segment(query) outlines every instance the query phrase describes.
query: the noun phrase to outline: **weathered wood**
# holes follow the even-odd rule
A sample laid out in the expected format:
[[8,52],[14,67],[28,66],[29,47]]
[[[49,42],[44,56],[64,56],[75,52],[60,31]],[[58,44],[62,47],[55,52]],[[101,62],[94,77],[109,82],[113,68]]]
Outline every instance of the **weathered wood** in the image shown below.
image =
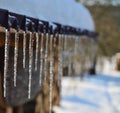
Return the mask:
[[[12,108],[7,106],[9,105],[13,107],[14,111],[16,111],[16,113],[23,113],[23,108],[22,104],[26,103],[29,101],[31,101],[27,98],[28,96],[28,67],[27,65],[26,70],[23,70],[22,60],[23,56],[22,57],[23,49],[23,34],[21,33],[19,34],[20,40],[19,44],[18,68],[17,83],[17,85],[16,89],[13,85],[13,70],[14,52],[14,41],[15,35],[13,31],[10,35],[9,40],[10,38],[10,49],[9,56],[10,56],[8,69],[7,84],[7,95],[6,99],[4,98],[3,97],[3,80],[0,78],[0,113],[6,113],[5,110],[5,109],[10,112],[12,113]],[[47,79],[43,84],[41,88],[39,85],[39,69],[36,73],[33,68],[32,86],[31,100],[34,99],[36,97],[36,99],[35,113],[48,113],[49,111],[49,81],[50,77],[49,70],[50,60],[49,58],[50,52],[48,48],[48,58]],[[59,105],[60,99],[60,91],[57,80],[58,80],[58,38],[57,37],[56,44],[57,46],[53,47],[54,51],[54,72],[53,91],[53,105]],[[4,63],[4,53],[5,37],[5,33],[3,32],[1,33],[0,31],[0,55],[1,53],[0,59],[0,63],[1,63],[0,67],[1,73],[0,77],[2,77],[3,79]],[[28,66],[28,58],[29,36],[29,32],[26,37],[27,39],[27,51],[26,58],[27,56],[26,63]],[[35,62],[35,51],[34,54],[33,62]],[[34,50],[36,46],[36,44],[34,39]],[[46,39],[44,36],[44,45],[46,40]],[[39,50],[41,46],[41,45],[39,43]],[[39,68],[39,63],[38,65],[38,70]],[[14,106],[18,106],[19,107],[14,107]],[[39,37],[41,38],[41,34]],[[38,57],[38,61],[40,60]],[[44,79],[44,78],[45,77],[41,78]],[[38,95],[37,98],[36,95],[37,95]],[[34,35],[33,38],[35,37]],[[39,41],[41,42],[41,40]],[[39,54],[40,56],[40,53]]]
[[6,113],[13,113],[13,108],[11,107],[6,107]]
[[116,62],[116,70],[119,71],[120,71],[120,58],[117,58],[115,64]]
[[[29,59],[28,48],[26,51],[26,69],[23,69],[23,65],[22,61],[23,57],[23,49],[21,47],[23,46],[22,42],[24,41],[22,40],[19,41],[22,43],[18,44],[21,46],[19,46],[18,55],[18,66],[17,83],[17,87],[14,87],[13,82],[13,77],[14,69],[13,71],[14,61],[14,34],[11,34],[9,38],[10,42],[9,53],[8,71],[7,78],[7,87],[6,85],[7,89],[7,95],[5,99],[6,104],[11,105],[9,106],[14,106],[23,104],[28,101],[31,101],[27,98],[28,96],[28,77]],[[35,97],[40,90],[39,83],[39,76],[35,76],[38,75],[39,75],[39,62],[38,65],[38,69],[36,72],[34,69],[35,52],[34,50],[33,60],[33,67],[32,72],[33,70],[32,82],[32,86],[31,99],[35,98]],[[0,64],[1,75],[3,78],[4,62],[4,47],[5,33],[0,33],[0,43],[1,41],[0,50],[0,60],[1,66]],[[34,48],[35,50],[35,44],[36,44],[34,41]],[[23,36],[20,36],[21,39],[23,39]],[[27,37],[28,40],[29,36],[29,34]],[[27,39],[27,43],[29,42]],[[23,93],[20,92],[25,92]],[[39,61],[39,58],[38,59]]]
[[59,62],[58,58],[59,52],[59,47],[58,49],[59,45],[59,37],[57,36],[56,40],[56,44],[55,45],[57,46],[54,46],[54,76],[53,89],[53,105],[55,105],[59,106],[60,104],[60,90],[61,90],[59,85],[58,82],[59,77],[57,76],[59,76],[58,73],[58,66]]
[[19,105],[19,106],[13,108],[14,112],[15,113],[24,113],[23,105]]
[[[50,91],[49,93],[50,85],[50,80],[49,82],[50,76],[49,72],[50,58],[50,51],[48,48],[48,64],[47,75],[47,79],[48,80],[44,81],[42,88],[42,90],[38,95],[36,99],[36,108],[35,113],[48,113],[49,111],[49,105],[50,105],[49,101],[50,97],[49,98],[50,94],[49,96]],[[53,103],[52,101],[53,106],[55,105],[59,105],[60,103],[60,87],[58,85],[58,42],[59,44],[58,40],[58,36],[56,42],[56,46],[53,46],[54,56],[54,71],[53,86],[53,97],[52,95]]]
[[1,75],[1,71],[0,73],[0,113],[6,113],[6,107],[3,96],[3,77]]

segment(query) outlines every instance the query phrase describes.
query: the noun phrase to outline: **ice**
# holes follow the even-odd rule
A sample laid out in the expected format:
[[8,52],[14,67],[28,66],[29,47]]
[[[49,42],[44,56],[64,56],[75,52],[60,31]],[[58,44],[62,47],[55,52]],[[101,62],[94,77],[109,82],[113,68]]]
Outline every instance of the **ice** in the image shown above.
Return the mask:
[[37,70],[38,66],[37,68],[38,64],[38,57],[39,45],[39,35],[40,34],[36,33],[36,50],[35,63],[35,68],[36,72]]
[[58,85],[61,86],[61,80],[63,73],[63,35],[59,35],[59,42],[58,47],[59,45],[58,50],[59,50],[58,57]]
[[26,34],[27,33],[23,32],[23,68],[25,68],[26,62]]
[[68,71],[68,75],[71,76],[72,72],[72,53],[69,53],[69,58]]
[[28,97],[30,100],[31,96],[31,87],[32,73],[32,69],[33,55],[33,44],[32,33],[30,31],[29,44],[29,77],[28,90]]
[[45,56],[44,69],[44,74],[45,78],[44,78],[46,82],[47,74],[48,61],[48,39],[49,41],[48,37],[49,39],[49,34],[47,32],[46,36],[46,40],[45,49]]
[[15,32],[15,41],[14,54],[14,87],[16,87],[16,83],[17,75],[17,70],[18,66],[17,68],[18,58],[18,47],[19,39],[18,32]]
[[50,39],[50,108],[49,113],[52,113],[52,99],[53,95],[52,97],[53,85],[53,71],[54,67],[53,69],[54,64],[54,60],[53,51],[53,36],[51,34]]
[[44,34],[42,32],[41,37],[41,43],[40,56],[40,69],[39,80],[39,84],[41,87],[42,80],[43,68],[43,51],[44,47],[43,46],[43,42]]
[[8,61],[9,55],[8,57],[9,49],[9,43],[8,30],[6,28],[5,37],[5,50],[4,63],[4,86],[3,84],[4,90],[4,97],[6,97],[6,84],[7,80],[6,82],[8,68]]

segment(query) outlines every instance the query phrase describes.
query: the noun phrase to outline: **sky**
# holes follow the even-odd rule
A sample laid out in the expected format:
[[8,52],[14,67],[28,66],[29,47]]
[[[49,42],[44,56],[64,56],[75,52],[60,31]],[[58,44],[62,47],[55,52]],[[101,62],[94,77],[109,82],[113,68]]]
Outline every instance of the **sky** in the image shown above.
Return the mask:
[[31,17],[38,18],[42,20],[46,20],[45,19],[51,22],[55,22],[60,23],[64,25],[68,25],[79,28],[84,29],[91,30],[89,31],[94,31],[94,22],[92,17],[88,9],[81,4],[79,3],[77,3],[73,0],[62,0],[64,1],[58,0],[33,0],[17,0],[13,2],[12,2],[8,0],[0,0],[0,8],[10,10],[8,11],[14,12],[20,14],[26,15]]

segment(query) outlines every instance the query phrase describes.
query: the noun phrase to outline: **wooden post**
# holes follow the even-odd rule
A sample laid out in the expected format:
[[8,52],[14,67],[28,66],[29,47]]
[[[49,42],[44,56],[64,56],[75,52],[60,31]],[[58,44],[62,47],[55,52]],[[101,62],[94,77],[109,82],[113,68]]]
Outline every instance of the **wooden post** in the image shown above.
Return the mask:
[[6,113],[13,113],[13,108],[11,107],[6,107]]
[[1,74],[1,71],[0,74],[0,113],[5,113],[6,111],[6,106],[4,102],[3,93],[3,89],[2,84],[3,86],[3,82],[2,78],[3,78]]
[[[23,113],[24,112],[23,107],[23,105],[21,105],[13,108],[15,113]],[[8,113],[9,113],[9,112],[8,111]],[[11,113],[11,112],[10,111],[10,113]]]

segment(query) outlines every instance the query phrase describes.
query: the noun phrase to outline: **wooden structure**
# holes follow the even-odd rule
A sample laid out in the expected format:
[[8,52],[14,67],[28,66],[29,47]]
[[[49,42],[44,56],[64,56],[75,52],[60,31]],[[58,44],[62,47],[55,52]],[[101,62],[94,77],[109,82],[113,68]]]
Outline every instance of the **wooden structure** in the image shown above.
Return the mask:
[[34,99],[34,108],[33,112],[38,113],[45,113],[52,112],[52,105],[59,105],[60,99],[61,78],[63,74],[63,55],[65,39],[69,39],[70,35],[73,40],[77,37],[83,36],[85,35],[89,37],[94,37],[96,40],[97,33],[86,30],[82,30],[79,28],[74,28],[76,27],[62,25],[54,22],[50,23],[46,21],[14,13],[7,10],[0,9],[0,64],[1,62],[0,69],[0,113],[27,113],[23,107],[27,105],[25,103],[29,102]]

